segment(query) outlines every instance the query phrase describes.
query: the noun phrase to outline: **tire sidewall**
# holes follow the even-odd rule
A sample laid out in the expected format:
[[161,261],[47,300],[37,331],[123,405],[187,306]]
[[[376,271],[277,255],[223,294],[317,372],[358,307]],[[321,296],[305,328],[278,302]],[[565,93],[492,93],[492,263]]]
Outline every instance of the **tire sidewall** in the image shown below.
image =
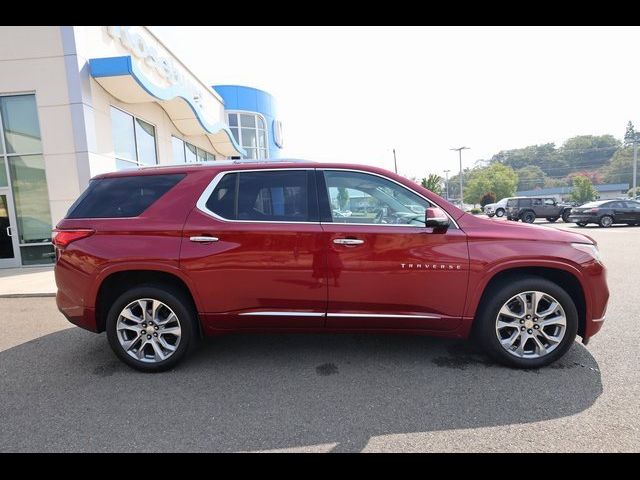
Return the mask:
[[[106,320],[106,332],[110,346],[119,359],[131,367],[141,371],[150,372],[158,372],[167,370],[173,367],[185,356],[194,337],[194,314],[188,303],[180,293],[164,286],[148,285],[143,285],[127,291],[118,297],[109,310]],[[170,307],[178,318],[181,330],[180,344],[174,353],[168,359],[155,363],[146,363],[135,359],[126,353],[122,347],[117,337],[116,326],[119,315],[126,305],[140,298],[156,299]]]
[[[609,215],[604,215],[600,218],[599,225],[604,228],[608,228],[612,226],[613,224],[613,217],[612,217]],[[607,218],[611,219],[611,223],[607,225],[603,223],[603,221],[606,217]]]
[[[496,292],[485,302],[476,320],[476,334],[486,352],[497,361],[508,366],[518,368],[539,368],[552,363],[564,355],[574,342],[577,333],[578,323],[578,315],[576,307],[568,293],[558,285],[546,279],[539,277],[529,277],[503,283],[491,291]],[[507,300],[520,292],[535,290],[547,293],[559,301],[565,312],[567,320],[565,335],[559,346],[549,354],[541,358],[533,359],[519,358],[507,352],[501,345],[495,332],[495,324],[498,312]]]
[[495,215],[498,217],[503,217],[505,212],[504,211],[503,209],[498,209],[497,211],[496,209]]
[[[524,223],[528,223],[530,224],[535,222],[535,214],[532,212],[525,212],[522,216],[522,220]],[[527,219],[531,219],[531,217],[533,217],[532,221],[527,221]]]

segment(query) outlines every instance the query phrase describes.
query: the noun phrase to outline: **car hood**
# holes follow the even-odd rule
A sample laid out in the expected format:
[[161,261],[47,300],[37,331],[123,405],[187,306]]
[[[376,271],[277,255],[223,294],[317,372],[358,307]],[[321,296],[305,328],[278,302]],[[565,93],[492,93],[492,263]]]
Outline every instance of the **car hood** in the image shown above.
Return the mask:
[[516,222],[505,220],[492,220],[468,214],[464,214],[457,221],[460,227],[467,235],[475,237],[530,240],[559,242],[566,243],[575,243],[598,244],[595,240],[588,236],[577,232],[571,232],[557,228]]

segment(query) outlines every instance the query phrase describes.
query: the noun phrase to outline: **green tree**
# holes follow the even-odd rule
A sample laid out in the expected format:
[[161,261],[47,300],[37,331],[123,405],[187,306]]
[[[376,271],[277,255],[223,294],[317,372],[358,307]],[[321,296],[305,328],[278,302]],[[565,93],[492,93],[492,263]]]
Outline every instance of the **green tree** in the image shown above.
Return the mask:
[[516,190],[518,178],[513,169],[501,163],[495,162],[486,167],[476,169],[472,178],[464,189],[464,202],[475,205],[479,203],[483,195],[487,192],[493,192],[498,200],[506,197],[513,196]]
[[[583,135],[574,137],[565,141],[558,151],[559,156],[569,169],[568,173],[583,170],[589,171],[599,168],[607,163],[615,152],[621,145],[620,141],[611,135]],[[549,175],[555,175],[552,171]]]
[[573,185],[571,193],[571,199],[576,202],[583,203],[591,201],[595,199],[597,195],[597,192],[589,178],[585,176],[577,176],[573,178]]
[[518,190],[532,190],[537,188],[541,188],[544,186],[547,176],[538,165],[531,165],[515,170],[518,177]]
[[619,148],[614,154],[609,163],[600,169],[600,172],[604,183],[625,183],[632,184],[633,147],[625,147],[623,148]]
[[533,145],[522,148],[502,151],[492,157],[491,162],[498,162],[517,170],[532,165],[536,165],[542,169],[545,174],[555,176],[563,176],[567,174],[569,170],[567,165],[563,158],[559,155],[554,143],[546,143],[548,144]]
[[339,204],[340,210],[346,210],[349,202],[349,194],[347,188],[343,187],[339,187],[338,190],[338,194],[337,199]]
[[624,137],[624,141],[626,145],[633,142],[633,140],[638,138],[638,134],[635,130],[633,123],[630,120],[627,125],[626,130]]
[[438,195],[442,195],[442,186],[443,178],[436,174],[429,174],[428,177],[421,179],[421,185],[425,188]]
[[638,187],[636,187],[635,192],[634,194],[633,188],[630,188],[627,193],[629,197],[633,197],[638,196],[640,195],[640,186]]
[[481,197],[480,202],[481,207],[483,207],[488,204],[497,202],[496,201],[496,197],[494,193],[492,192],[487,192]]

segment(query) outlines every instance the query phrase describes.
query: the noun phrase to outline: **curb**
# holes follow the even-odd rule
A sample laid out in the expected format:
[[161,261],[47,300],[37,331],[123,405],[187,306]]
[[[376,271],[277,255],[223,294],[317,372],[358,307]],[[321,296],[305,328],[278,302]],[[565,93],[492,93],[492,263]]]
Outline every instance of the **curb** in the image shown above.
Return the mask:
[[0,294],[0,298],[24,298],[51,297],[55,297],[57,293],[16,293],[14,294]]

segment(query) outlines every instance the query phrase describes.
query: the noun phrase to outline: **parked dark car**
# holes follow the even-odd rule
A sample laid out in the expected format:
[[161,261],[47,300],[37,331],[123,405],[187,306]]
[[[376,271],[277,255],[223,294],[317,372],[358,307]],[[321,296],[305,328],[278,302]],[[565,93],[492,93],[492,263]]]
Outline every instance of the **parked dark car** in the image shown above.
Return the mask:
[[632,200],[607,200],[603,201],[596,201],[585,204],[580,207],[572,209],[569,218],[569,222],[575,222],[578,226],[583,227],[590,223],[595,223],[602,227],[606,228],[616,223],[625,223],[629,225],[640,225],[640,202]]
[[507,203],[506,213],[508,219],[515,221],[521,220],[525,223],[533,223],[536,218],[544,218],[550,222],[554,222],[561,218],[565,222],[569,222],[568,218],[572,207],[570,205],[559,203],[552,197],[517,197],[510,199]]

